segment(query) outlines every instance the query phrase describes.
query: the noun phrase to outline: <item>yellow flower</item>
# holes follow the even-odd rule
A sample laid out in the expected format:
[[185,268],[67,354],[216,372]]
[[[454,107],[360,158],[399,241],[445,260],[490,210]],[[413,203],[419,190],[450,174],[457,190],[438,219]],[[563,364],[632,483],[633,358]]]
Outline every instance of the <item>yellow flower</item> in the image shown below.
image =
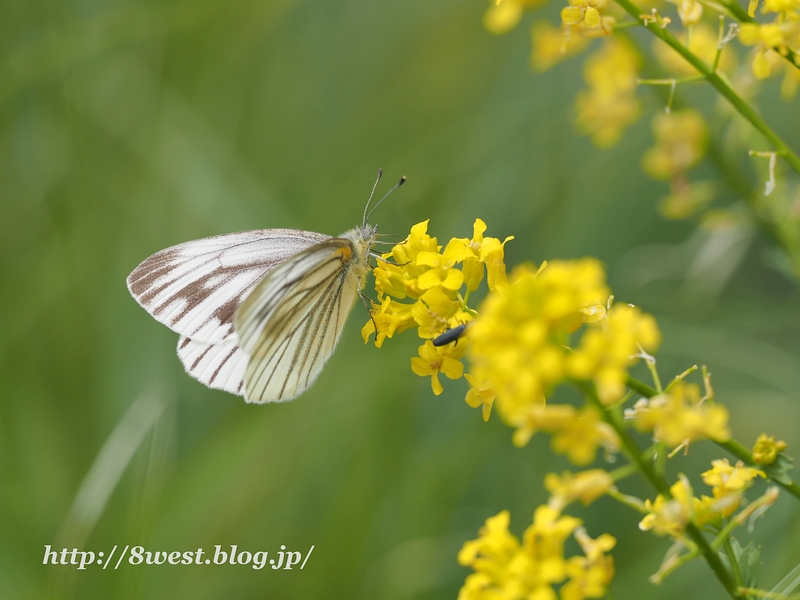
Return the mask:
[[469,291],[475,291],[483,280],[485,264],[488,276],[488,286],[491,291],[495,291],[497,285],[506,283],[506,273],[504,261],[504,245],[515,237],[509,235],[502,243],[498,238],[487,237],[483,235],[487,228],[485,222],[477,218],[473,227],[473,239],[453,239],[448,246],[453,256],[463,263],[464,282]]
[[461,288],[464,281],[464,274],[459,270],[453,268],[456,263],[471,255],[453,240],[447,246],[444,253],[425,251],[418,254],[414,261],[415,266],[429,268],[418,277],[418,286],[420,290],[429,290],[434,287],[441,286],[448,290],[455,291]]
[[[692,504],[693,522],[701,527],[709,523],[717,526],[721,525],[723,514],[729,515],[738,506],[740,499],[740,495],[732,502],[733,498],[729,497],[722,499],[722,500],[704,495],[699,498],[696,497],[692,499]],[[729,505],[733,505],[733,509],[729,512],[727,509]]]
[[566,540],[581,523],[580,519],[560,514],[560,512],[545,505],[536,508],[532,525],[523,534],[523,547],[528,550],[530,554],[540,559],[551,557],[563,557],[564,545]]
[[800,1],[796,0],[765,0],[762,12],[765,13],[778,13],[790,18],[796,18],[800,17]]
[[365,324],[361,331],[363,339],[367,343],[371,334],[377,331],[375,345],[380,348],[387,337],[391,338],[396,333],[412,328],[416,323],[412,314],[412,305],[399,303],[386,296],[379,305],[373,304],[372,318]]
[[517,423],[517,429],[513,438],[514,445],[524,446],[538,430],[553,434],[552,447],[555,452],[565,454],[576,465],[588,464],[594,460],[598,446],[602,446],[607,452],[617,452],[619,448],[619,441],[612,427],[601,420],[597,410],[590,406],[579,410],[570,405],[558,404],[545,404],[543,398],[540,403],[529,407],[526,418]]
[[[708,206],[715,197],[717,192],[717,184],[713,181],[690,182],[681,176],[671,183],[671,191],[669,195],[661,199],[658,206],[659,213],[666,219],[677,220],[684,219],[694,215]],[[703,214],[704,219],[710,215],[708,211]]]
[[800,85],[800,68],[796,68],[787,61],[783,61],[784,65],[784,77],[781,84],[781,98],[785,101],[791,101],[795,96]]
[[586,62],[582,73],[589,88],[580,92],[576,98],[576,126],[582,132],[591,136],[593,143],[600,147],[609,147],[615,145],[620,139],[625,128],[637,120],[640,112],[640,104],[635,95],[640,65],[640,57],[628,42],[613,37],[605,42],[600,50],[590,57]]
[[592,28],[600,25],[601,16],[607,7],[607,0],[569,0],[570,6],[562,9],[561,14],[562,21],[568,25],[575,25],[581,23],[585,23],[588,27]]
[[[417,262],[420,253],[431,253],[438,254],[439,249],[436,238],[431,238],[427,233],[428,219],[413,226],[409,236],[405,241],[395,245],[390,254],[385,254],[373,271],[376,283],[376,290],[381,294],[387,294],[399,300],[409,297],[417,300],[424,291],[419,288],[418,278],[429,269],[425,266],[419,266]],[[394,263],[387,262],[390,257],[394,259]]]
[[758,476],[766,477],[765,473],[757,469],[746,467],[739,461],[734,467],[725,459],[712,461],[712,469],[702,473],[703,482],[712,487],[713,497],[704,496],[693,499],[693,520],[701,526],[707,523],[720,524],[723,517],[730,516],[739,506],[745,490],[749,488],[753,479]]
[[478,382],[469,374],[465,374],[465,377],[471,386],[465,399],[466,403],[473,408],[482,407],[482,414],[484,421],[488,421],[490,417],[493,403],[496,396],[496,392],[490,382]]
[[[652,316],[642,314],[639,309],[628,305],[616,306],[605,315],[604,327],[597,326],[586,331],[576,351],[568,357],[567,372],[573,377],[580,379],[593,379],[600,399],[605,403],[609,404],[621,398],[625,391],[625,382],[628,368],[634,363],[640,350],[654,351],[660,343],[660,334],[655,320]],[[594,313],[589,318],[594,319]]]
[[774,436],[768,436],[763,432],[757,439],[753,449],[753,460],[757,463],[767,465],[774,463],[777,458],[777,454],[784,451],[787,447],[786,441],[775,441]]
[[473,565],[479,556],[490,559],[502,564],[507,564],[520,547],[519,540],[509,532],[510,514],[506,509],[496,515],[487,519],[484,526],[479,530],[479,539],[465,542],[458,556],[458,563],[465,566]]
[[430,376],[432,388],[435,395],[441,395],[443,388],[439,380],[439,372],[451,379],[459,379],[463,373],[463,364],[459,361],[465,351],[465,344],[450,344],[436,348],[429,339],[418,349],[419,357],[411,358],[411,366],[414,373],[422,377]]
[[[370,320],[362,329],[362,335],[366,343],[372,333],[376,333],[375,344],[379,348],[386,339],[415,326],[419,337],[426,340],[434,340],[447,330],[466,325],[472,321],[476,313],[467,304],[469,293],[478,287],[483,278],[485,268],[490,289],[507,285],[504,258],[504,244],[513,237],[508,237],[502,243],[498,238],[484,237],[487,225],[478,218],[474,225],[472,239],[452,238],[443,250],[436,238],[429,236],[427,220],[413,226],[407,239],[393,247],[391,252],[383,255],[374,269],[375,285],[379,303],[373,303]],[[452,379],[460,378],[464,372],[460,359],[466,350],[467,340],[463,337],[457,341],[437,348],[429,341],[419,349],[419,356],[412,359],[412,370],[420,376],[431,376],[434,393],[438,395],[443,390],[439,377],[439,372]],[[475,393],[482,398],[485,418],[490,414],[493,395],[490,379],[480,378],[482,385],[470,391],[468,402],[475,402]]]
[[677,5],[677,10],[683,26],[687,27],[695,25],[699,23],[702,17],[703,11],[702,5],[696,0],[667,0],[670,2]]
[[653,120],[653,130],[656,141],[656,145],[645,152],[643,156],[643,167],[646,173],[656,179],[669,179],[686,172],[690,168],[698,164],[704,155],[707,141],[707,131],[705,123],[700,114],[690,109],[680,111],[676,111],[669,114],[662,113],[655,116]]
[[728,426],[728,411],[723,406],[701,401],[698,386],[678,381],[673,384],[668,392],[646,401],[638,401],[633,409],[626,410],[626,418],[632,418],[637,429],[643,432],[653,431],[655,439],[662,441],[673,448],[703,437],[718,441],[726,441],[731,438]]
[[604,555],[616,545],[616,539],[608,534],[603,534],[594,540],[589,537],[584,528],[580,527],[573,533],[584,553],[584,557],[576,556],[569,559],[567,566],[567,570],[570,580],[561,587],[560,592],[561,600],[583,600],[587,598],[600,598],[605,596],[606,590],[614,575],[613,557]]
[[604,469],[592,469],[574,474],[566,471],[560,476],[554,473],[548,473],[545,477],[544,483],[545,487],[551,494],[548,506],[556,510],[561,510],[575,500],[580,500],[584,505],[588,505],[611,489],[614,483],[610,475]]
[[703,480],[707,485],[712,486],[712,492],[717,499],[733,492],[738,492],[743,490],[750,486],[750,482],[758,476],[766,479],[766,474],[762,471],[751,467],[747,467],[740,461],[734,466],[729,463],[727,459],[712,460],[712,469],[701,474]]
[[531,29],[532,47],[530,62],[533,69],[540,72],[546,71],[563,60],[580,52],[587,47],[588,41],[585,36],[571,34],[571,28],[566,31],[554,26],[548,21],[543,20],[534,22]]
[[655,502],[645,501],[645,507],[650,513],[643,518],[639,525],[640,529],[644,531],[652,530],[658,535],[669,535],[676,538],[681,538],[686,525],[692,517],[692,503],[693,493],[689,482],[684,476],[680,476],[679,480],[670,487],[671,500],[660,494],[657,495]]
[[584,465],[591,463],[596,455],[597,448],[599,444],[611,452],[616,452],[619,447],[618,438],[609,425],[601,420],[597,410],[590,406],[578,411],[575,417],[567,422],[566,426],[554,432],[552,440],[552,447],[555,452],[566,454],[573,464]]
[[451,297],[452,292],[442,287],[437,286],[427,290],[413,306],[410,311],[414,321],[418,326],[418,336],[423,339],[430,339],[434,338],[447,329],[450,323],[458,319],[465,323],[471,320],[472,316],[461,309],[461,305],[459,301]]
[[753,59],[752,68],[755,77],[759,79],[765,79],[770,76],[772,69],[770,63],[764,55],[772,49],[776,48],[783,53],[800,38],[795,39],[798,35],[800,28],[796,22],[787,21],[783,23],[760,24],[756,23],[742,23],[740,27],[739,40],[743,45],[756,47],[756,52]]

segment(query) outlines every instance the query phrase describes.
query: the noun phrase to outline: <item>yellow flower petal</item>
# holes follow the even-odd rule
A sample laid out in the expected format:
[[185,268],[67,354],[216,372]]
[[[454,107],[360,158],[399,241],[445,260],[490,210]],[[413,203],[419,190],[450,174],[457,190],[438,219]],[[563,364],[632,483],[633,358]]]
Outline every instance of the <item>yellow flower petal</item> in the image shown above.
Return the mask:
[[461,270],[455,269],[449,269],[447,272],[447,276],[441,284],[445,288],[454,291],[460,289],[463,283],[464,279],[464,275]]
[[434,372],[431,377],[431,384],[433,393],[437,396],[443,392],[443,387],[441,384],[438,376],[438,372]]
[[574,7],[572,6],[563,8],[560,14],[562,21],[567,24],[571,25],[579,23],[582,19],[581,10],[579,7]]
[[590,6],[585,10],[584,20],[585,24],[589,27],[596,27],[600,22],[600,14],[596,8]]
[[754,76],[759,79],[765,79],[769,77],[771,73],[771,67],[769,62],[766,58],[764,52],[757,52],[753,60],[752,67]]

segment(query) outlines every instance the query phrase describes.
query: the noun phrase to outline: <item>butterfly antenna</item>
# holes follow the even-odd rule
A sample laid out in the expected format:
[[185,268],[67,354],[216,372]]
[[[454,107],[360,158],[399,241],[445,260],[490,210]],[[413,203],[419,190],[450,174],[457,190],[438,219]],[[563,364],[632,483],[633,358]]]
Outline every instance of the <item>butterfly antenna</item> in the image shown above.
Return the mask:
[[365,207],[364,212],[362,223],[362,227],[366,226],[367,218],[367,212],[375,191],[380,180],[382,176],[382,169],[379,168],[377,178],[374,184],[370,195],[367,203]]
[[406,182],[406,176],[403,176],[395,186],[387,192],[383,198],[379,201],[376,204],[369,212],[366,216],[364,220],[364,225],[368,221],[373,212],[377,209],[388,196]]

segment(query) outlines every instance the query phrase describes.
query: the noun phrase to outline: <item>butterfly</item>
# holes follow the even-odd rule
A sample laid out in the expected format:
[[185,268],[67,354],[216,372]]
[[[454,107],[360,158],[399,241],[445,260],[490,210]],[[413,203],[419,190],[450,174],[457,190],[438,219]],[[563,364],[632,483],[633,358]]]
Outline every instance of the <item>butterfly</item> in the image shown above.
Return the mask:
[[209,387],[243,396],[247,402],[261,403],[293,400],[311,386],[332,354],[370,266],[371,249],[377,238],[377,227],[366,224],[370,216],[389,194],[405,182],[405,176],[367,213],[381,174],[380,170],[366,206],[361,225],[337,237],[293,229],[265,229],[220,235],[183,243],[157,252],[138,265],[126,280],[130,293],[155,319],[181,335],[176,351],[187,373]]

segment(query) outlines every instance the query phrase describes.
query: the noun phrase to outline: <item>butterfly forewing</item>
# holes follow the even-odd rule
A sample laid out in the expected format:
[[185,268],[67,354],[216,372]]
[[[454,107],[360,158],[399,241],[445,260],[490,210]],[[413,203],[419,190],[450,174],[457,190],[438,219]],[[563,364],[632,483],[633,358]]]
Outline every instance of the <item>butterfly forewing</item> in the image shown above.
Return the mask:
[[264,229],[216,236],[188,242],[162,250],[145,260],[132,272],[127,281],[131,294],[157,320],[193,341],[214,344],[221,342],[233,334],[233,313],[245,297],[272,268],[302,251],[329,238],[324,234],[288,229]]
[[245,397],[252,402],[284,401],[294,398],[311,385],[334,350],[349,311],[355,300],[361,276],[356,266],[363,257],[357,257],[352,241],[342,238],[331,238],[312,247],[287,260],[270,272],[242,303],[235,315],[235,326],[240,345],[250,359],[245,376]]

